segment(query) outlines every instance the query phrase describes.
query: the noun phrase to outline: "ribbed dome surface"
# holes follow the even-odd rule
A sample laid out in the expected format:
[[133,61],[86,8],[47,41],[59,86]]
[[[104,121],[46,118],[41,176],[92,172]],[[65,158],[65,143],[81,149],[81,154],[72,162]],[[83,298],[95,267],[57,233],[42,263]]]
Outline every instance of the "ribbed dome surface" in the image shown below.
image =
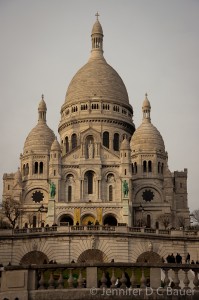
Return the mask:
[[120,103],[129,104],[128,94],[125,86],[121,78],[115,70],[111,66],[106,63],[105,59],[95,59],[91,60],[80,69],[73,78],[68,88],[66,95],[65,101],[67,104],[72,103],[76,103],[83,100],[88,100],[93,97],[101,97],[102,100],[113,100]]
[[43,151],[50,150],[51,148],[51,146],[55,138],[55,136],[52,130],[48,127],[46,123],[42,122],[38,122],[38,123],[31,131],[27,137],[24,146],[24,153],[27,151],[33,150],[34,151],[38,151],[36,150]]
[[154,125],[149,122],[143,122],[134,133],[131,139],[131,143],[130,144],[132,152],[133,150],[137,151],[144,150],[142,151],[149,150],[155,150],[165,152],[165,147],[163,139],[160,133]]

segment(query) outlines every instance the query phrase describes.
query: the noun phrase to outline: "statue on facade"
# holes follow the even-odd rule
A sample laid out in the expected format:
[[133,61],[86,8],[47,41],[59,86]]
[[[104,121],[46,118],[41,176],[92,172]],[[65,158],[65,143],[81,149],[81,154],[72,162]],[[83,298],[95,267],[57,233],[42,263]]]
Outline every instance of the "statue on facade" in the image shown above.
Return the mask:
[[94,146],[91,140],[90,141],[88,145],[88,158],[91,159],[94,157]]
[[128,184],[126,180],[124,180],[123,183],[123,189],[124,197],[127,197],[128,195],[129,189]]
[[52,183],[51,181],[50,186],[50,197],[53,198],[55,197],[56,191],[56,187],[53,181]]

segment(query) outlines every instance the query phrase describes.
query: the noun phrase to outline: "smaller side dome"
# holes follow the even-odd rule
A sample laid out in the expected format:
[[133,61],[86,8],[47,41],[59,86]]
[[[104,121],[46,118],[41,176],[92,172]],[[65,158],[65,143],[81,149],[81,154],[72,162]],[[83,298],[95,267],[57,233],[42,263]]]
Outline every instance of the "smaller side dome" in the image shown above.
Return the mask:
[[53,141],[54,141],[55,137],[54,132],[50,129],[46,123],[46,113],[47,109],[46,104],[44,100],[44,96],[42,94],[42,98],[39,104],[38,109],[38,122],[36,126],[31,130],[26,139],[24,145],[24,153],[28,152],[29,151],[40,151],[38,152],[45,151],[49,151]]
[[120,148],[120,150],[130,150],[130,145],[129,141],[125,138],[122,142]]
[[131,149],[133,152],[146,151],[160,151],[165,154],[165,147],[163,139],[160,133],[157,129],[151,122],[150,114],[151,108],[151,106],[146,93],[142,108],[143,114],[143,118],[142,123],[137,129],[134,133],[131,139],[130,145]]
[[57,139],[56,137],[52,144],[51,149],[51,151],[57,151],[61,152],[61,148],[59,142],[58,143]]

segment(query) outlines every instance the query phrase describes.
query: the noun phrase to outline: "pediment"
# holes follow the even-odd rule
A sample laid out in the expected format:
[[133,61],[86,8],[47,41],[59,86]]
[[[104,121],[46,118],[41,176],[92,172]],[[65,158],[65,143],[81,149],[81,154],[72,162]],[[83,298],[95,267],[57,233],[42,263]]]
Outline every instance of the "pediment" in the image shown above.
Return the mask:
[[120,159],[119,154],[116,154],[111,151],[107,148],[103,146],[101,148],[101,157],[102,161],[106,160],[115,162],[120,163]]
[[62,164],[70,164],[72,162],[79,160],[81,154],[81,150],[79,145],[78,147],[74,149],[68,153],[63,156],[62,159]]
[[87,129],[81,132],[80,134],[80,138],[81,142],[85,143],[86,137],[90,135],[92,135],[95,141],[101,141],[101,136],[100,132],[99,132],[96,130],[92,128],[87,128]]

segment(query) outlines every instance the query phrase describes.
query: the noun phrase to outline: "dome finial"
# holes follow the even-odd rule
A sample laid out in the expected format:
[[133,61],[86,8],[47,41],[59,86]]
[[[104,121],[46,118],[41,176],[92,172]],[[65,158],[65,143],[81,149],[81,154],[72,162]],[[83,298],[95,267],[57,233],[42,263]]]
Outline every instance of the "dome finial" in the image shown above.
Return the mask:
[[44,100],[44,94],[41,95],[41,100],[38,107],[38,121],[41,122],[46,122],[46,113],[47,109],[46,104]]
[[98,17],[100,16],[98,12],[98,10],[96,14],[95,15],[98,22]]
[[143,121],[146,122],[146,121],[149,122],[151,121],[150,116],[151,107],[150,102],[149,102],[147,93],[145,93],[145,99],[142,106],[143,116]]
[[98,11],[95,15],[96,16],[96,20],[93,26],[91,35],[92,43],[92,48],[91,55],[90,59],[102,59],[103,57],[103,32],[102,27],[98,19],[99,15]]

